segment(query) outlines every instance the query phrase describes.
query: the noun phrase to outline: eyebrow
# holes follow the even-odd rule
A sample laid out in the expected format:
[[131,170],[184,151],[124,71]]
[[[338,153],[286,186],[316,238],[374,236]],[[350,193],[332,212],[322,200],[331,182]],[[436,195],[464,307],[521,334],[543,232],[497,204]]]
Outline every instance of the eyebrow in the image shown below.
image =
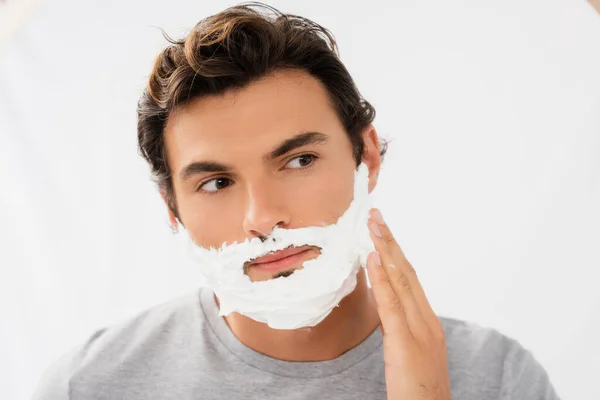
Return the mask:
[[[322,144],[327,142],[328,136],[319,132],[303,132],[285,140],[275,148],[263,157],[265,161],[271,161],[284,155],[298,148],[312,144]],[[196,161],[185,166],[180,173],[180,179],[184,181],[197,174],[212,172],[226,172],[234,169],[232,166],[214,161]]]
[[188,179],[194,175],[209,172],[225,172],[229,170],[234,169],[230,166],[225,164],[209,161],[203,161],[201,162],[193,162],[189,164],[181,170],[180,174],[180,178],[183,182]]
[[327,142],[328,136],[319,132],[304,132],[284,141],[264,157],[265,161],[271,161],[289,152],[298,148],[312,144],[322,144]]

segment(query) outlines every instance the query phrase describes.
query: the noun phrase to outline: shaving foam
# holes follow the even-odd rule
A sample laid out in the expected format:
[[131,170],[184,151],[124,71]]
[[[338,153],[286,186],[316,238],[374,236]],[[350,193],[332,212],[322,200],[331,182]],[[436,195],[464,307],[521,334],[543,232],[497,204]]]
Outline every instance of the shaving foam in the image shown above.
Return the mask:
[[[236,312],[268,325],[272,328],[288,330],[314,326],[326,318],[342,299],[353,291],[357,282],[356,276],[361,266],[365,268],[367,256],[374,248],[367,226],[371,201],[368,191],[368,167],[362,163],[355,173],[353,201],[335,224],[320,227],[314,226],[292,229],[275,228],[264,242],[255,237],[240,243],[224,244],[219,249],[202,247],[195,244],[186,230],[180,225],[180,231],[190,254],[205,276],[208,284],[214,291],[219,300],[221,317]],[[272,252],[279,251],[291,246],[299,247],[307,245],[315,246],[321,249],[321,253],[317,258],[303,262],[303,268],[294,271],[291,276],[254,282],[244,273],[243,265],[248,261]]]

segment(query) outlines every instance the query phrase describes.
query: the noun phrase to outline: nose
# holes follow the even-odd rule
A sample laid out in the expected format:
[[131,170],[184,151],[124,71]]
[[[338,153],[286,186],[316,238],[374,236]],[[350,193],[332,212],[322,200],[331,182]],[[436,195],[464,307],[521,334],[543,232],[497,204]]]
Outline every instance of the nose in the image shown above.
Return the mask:
[[243,228],[246,234],[251,237],[257,237],[264,241],[270,234],[275,227],[284,227],[288,225],[290,221],[290,215],[287,211],[283,194],[277,192],[276,188],[269,188],[267,183],[257,183],[248,188],[247,199],[247,204],[244,217]]

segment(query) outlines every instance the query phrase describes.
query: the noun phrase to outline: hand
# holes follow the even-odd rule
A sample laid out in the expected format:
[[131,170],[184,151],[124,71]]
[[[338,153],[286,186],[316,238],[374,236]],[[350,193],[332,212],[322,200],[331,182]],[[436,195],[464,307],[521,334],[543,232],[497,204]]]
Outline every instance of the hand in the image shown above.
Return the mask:
[[445,338],[442,325],[433,311],[420,284],[415,271],[404,255],[378,210],[374,209],[370,213],[369,228],[377,252],[370,253],[367,263],[367,270],[381,323],[384,353],[386,387],[388,400],[420,400],[424,399],[451,400]]

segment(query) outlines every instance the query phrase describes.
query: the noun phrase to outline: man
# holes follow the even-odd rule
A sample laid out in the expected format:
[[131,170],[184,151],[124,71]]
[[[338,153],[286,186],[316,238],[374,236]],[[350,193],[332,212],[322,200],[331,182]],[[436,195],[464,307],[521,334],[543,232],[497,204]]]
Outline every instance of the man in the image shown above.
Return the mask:
[[[368,217],[369,241],[376,251],[369,253],[366,269],[350,267],[347,277],[329,286],[329,271],[345,263],[332,249],[353,251],[352,234],[340,244],[327,235],[360,201],[358,166],[362,168],[366,192],[374,190],[385,148],[373,126],[374,110],[361,96],[336,53],[334,40],[325,29],[306,19],[283,14],[263,5],[233,7],[200,22],[185,39],[171,43],[158,57],[138,107],[138,136],[141,153],[148,160],[174,227],[189,236],[197,250],[216,263],[200,263],[212,286],[147,311],[129,321],[97,332],[84,345],[64,357],[45,375],[35,399],[233,399],[237,398],[284,399],[558,399],[545,372],[526,349],[496,331],[434,315],[415,272],[376,208]],[[324,237],[322,246],[303,242],[265,253],[266,246],[277,246],[277,240],[297,238],[293,232],[316,232]],[[233,260],[231,270],[213,267],[228,256]],[[308,305],[294,300],[305,293],[315,293]],[[309,277],[304,286],[290,285]],[[250,248],[263,249],[250,257]],[[294,294],[279,290],[286,285]]]

